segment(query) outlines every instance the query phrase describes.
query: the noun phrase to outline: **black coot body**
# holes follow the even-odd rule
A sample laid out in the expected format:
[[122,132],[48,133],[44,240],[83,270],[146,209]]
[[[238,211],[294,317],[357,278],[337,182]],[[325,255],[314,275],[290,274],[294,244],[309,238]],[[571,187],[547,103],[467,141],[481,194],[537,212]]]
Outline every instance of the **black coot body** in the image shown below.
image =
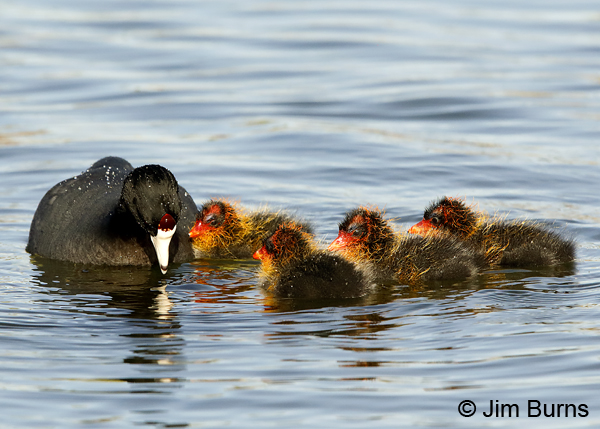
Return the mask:
[[[168,262],[178,263],[193,260],[193,250],[187,234],[194,223],[197,208],[191,196],[179,185],[170,171],[158,165],[148,165],[134,169],[126,160],[116,157],[106,157],[93,164],[88,170],[77,176],[60,182],[48,191],[39,204],[32,222],[26,250],[31,253],[54,259],[87,264],[128,265],[155,265],[159,262],[153,242],[161,231],[175,231],[165,249],[168,249]],[[166,271],[166,264],[160,263],[162,270]]]

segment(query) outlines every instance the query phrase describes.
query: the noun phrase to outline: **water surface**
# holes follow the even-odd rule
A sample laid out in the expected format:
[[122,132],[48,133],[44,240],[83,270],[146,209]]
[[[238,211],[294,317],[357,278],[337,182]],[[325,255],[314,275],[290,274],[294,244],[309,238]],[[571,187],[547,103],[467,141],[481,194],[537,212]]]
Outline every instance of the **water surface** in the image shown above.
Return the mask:
[[[600,145],[600,13],[597,2],[497,1],[345,2],[333,1],[146,1],[0,0],[0,278],[0,387],[4,428],[236,427],[597,427],[600,423],[599,387],[600,209]],[[50,187],[108,155],[123,156],[133,164],[160,163],[171,169],[198,204],[211,197],[227,196],[249,207],[287,208],[313,222],[323,245],[334,238],[343,213],[361,203],[382,206],[402,230],[418,221],[426,204],[442,195],[465,197],[490,213],[555,222],[555,227],[579,243],[574,267],[491,270],[471,279],[420,288],[391,284],[362,299],[331,302],[275,301],[258,290],[256,261],[199,261],[172,266],[164,277],[158,269],[86,267],[32,257],[24,250],[36,205]],[[588,417],[527,418],[527,400],[550,404],[587,404]],[[484,418],[490,400],[520,406],[520,417]],[[461,418],[456,407],[465,398],[478,404],[475,417]]]

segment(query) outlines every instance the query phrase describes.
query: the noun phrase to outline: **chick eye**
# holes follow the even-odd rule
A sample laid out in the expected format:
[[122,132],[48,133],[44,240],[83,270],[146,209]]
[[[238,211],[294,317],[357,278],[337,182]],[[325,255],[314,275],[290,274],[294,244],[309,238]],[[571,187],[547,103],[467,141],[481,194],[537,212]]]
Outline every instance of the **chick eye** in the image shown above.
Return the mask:
[[433,216],[430,220],[433,225],[439,225],[441,221],[440,217],[436,216]]
[[218,220],[213,214],[209,214],[204,218],[204,222],[214,227],[218,226]]
[[354,223],[348,227],[348,233],[356,237],[361,237],[365,233],[364,229],[361,225]]

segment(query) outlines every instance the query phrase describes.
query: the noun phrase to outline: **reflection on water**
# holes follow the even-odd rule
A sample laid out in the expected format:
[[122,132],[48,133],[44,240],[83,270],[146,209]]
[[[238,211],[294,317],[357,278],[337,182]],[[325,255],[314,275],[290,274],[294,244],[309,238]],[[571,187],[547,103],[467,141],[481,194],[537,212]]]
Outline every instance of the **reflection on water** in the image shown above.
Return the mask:
[[[175,387],[183,388],[185,366],[182,362],[186,344],[180,333],[181,327],[177,314],[166,290],[168,279],[161,275],[158,270],[142,269],[138,267],[103,267],[85,266],[37,257],[31,257],[34,268],[32,283],[45,287],[46,294],[58,305],[57,310],[80,314],[83,313],[93,317],[103,316],[128,321],[128,327],[121,327],[114,331],[119,337],[126,338],[129,345],[121,362],[133,365],[157,365],[155,370],[140,367],[138,375],[121,378],[113,378],[97,380],[103,382],[125,382],[129,384],[143,384],[145,387],[132,387],[131,393],[162,393],[170,391]],[[171,374],[181,373],[183,378],[173,376],[165,377],[162,368],[167,365]],[[42,302],[46,304],[53,302],[44,297]],[[167,391],[163,383],[169,383]]]
[[[258,265],[255,261],[217,260],[199,260],[172,270],[165,276],[156,269],[137,267],[114,267],[86,266],[51,260],[36,256],[30,258],[34,268],[31,282],[44,287],[45,293],[63,304],[67,299],[70,311],[132,319],[137,325],[159,331],[156,338],[169,337],[180,327],[178,320],[178,304],[189,300],[199,312],[237,313],[242,307],[256,312],[256,305],[266,313],[281,314],[313,311],[318,313],[331,308],[352,308],[385,306],[396,301],[438,301],[446,304],[435,307],[441,312],[429,314],[434,317],[445,314],[445,308],[451,308],[455,315],[466,314],[482,310],[469,308],[459,303],[479,291],[491,290],[500,301],[503,291],[513,294],[521,290],[520,304],[526,307],[544,304],[539,294],[567,293],[574,285],[572,277],[576,272],[576,263],[530,269],[509,269],[489,270],[465,280],[431,282],[425,285],[403,285],[383,282],[369,295],[355,299],[323,299],[319,300],[275,298],[257,286]],[[344,331],[335,330],[336,335],[353,335],[352,332],[360,332],[363,327],[358,321],[356,326]],[[170,296],[174,287],[179,296],[174,304]],[[534,291],[537,295],[529,302],[526,296]],[[359,320],[349,316],[347,320]],[[308,334],[297,330],[296,334]]]
[[202,290],[194,293],[194,299],[196,303],[215,304],[233,304],[240,301],[249,301],[245,293],[251,290],[255,287],[255,279],[256,273],[250,270],[257,270],[259,264],[254,264],[247,261],[219,260],[199,260],[192,263],[193,273],[189,278],[190,281],[198,285],[207,286]]
[[[173,318],[170,314],[172,306],[168,298],[166,288],[169,279],[162,276],[158,270],[136,267],[109,267],[80,265],[33,256],[31,260],[34,267],[32,282],[46,287],[49,294],[60,294],[63,300],[65,293],[73,297],[72,304],[79,311],[92,311],[97,312],[103,310],[105,315],[117,315],[137,319],[164,319]],[[99,299],[102,304],[90,308],[89,303],[85,301],[87,296],[92,303]],[[127,311],[112,312],[112,309]]]
[[[410,301],[436,300],[447,304],[436,307],[441,313],[430,313],[432,317],[445,314],[445,308],[451,308],[456,315],[482,311],[463,306],[459,303],[479,290],[508,291],[531,291],[537,281],[543,286],[537,293],[558,293],[555,287],[572,287],[572,281],[569,277],[575,275],[575,264],[538,268],[534,270],[516,269],[490,270],[472,278],[460,281],[440,281],[418,286],[397,285],[392,283],[382,284],[370,295],[355,299],[337,299],[313,300],[274,298],[257,287],[258,264],[254,261],[216,260],[200,260],[185,265],[183,270],[171,270],[168,276],[163,276],[158,270],[136,267],[104,267],[84,266],[37,257],[31,257],[34,268],[32,282],[45,287],[46,293],[62,303],[67,299],[72,311],[131,319],[139,326],[152,329],[149,337],[162,338],[172,338],[180,327],[178,320],[178,305],[171,300],[168,286],[176,287],[180,295],[177,300],[189,299],[200,312],[237,313],[243,304],[255,311],[258,305],[264,313],[284,314],[311,311],[319,313],[331,308],[352,308],[384,306],[399,300]],[[355,321],[357,325],[334,331],[336,335],[359,335],[366,327],[362,320],[370,321],[369,325],[377,326],[378,314],[372,314],[370,318],[363,315],[359,317],[349,316],[346,320]],[[553,286],[549,285],[543,278],[553,278]],[[307,331],[297,330],[294,335],[306,335]],[[536,306],[540,299],[539,295],[530,304]],[[527,305],[527,300],[521,295],[521,305]],[[316,335],[324,335],[323,331],[311,331]],[[289,322],[273,322],[276,325]],[[397,326],[390,323],[389,328]]]

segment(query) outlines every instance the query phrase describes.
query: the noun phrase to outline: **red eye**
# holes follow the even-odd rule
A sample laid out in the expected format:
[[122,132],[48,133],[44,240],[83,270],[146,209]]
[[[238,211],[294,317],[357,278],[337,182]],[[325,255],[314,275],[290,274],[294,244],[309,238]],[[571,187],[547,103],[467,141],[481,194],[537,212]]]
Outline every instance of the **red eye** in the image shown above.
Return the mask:
[[160,230],[167,231],[171,230],[176,226],[176,222],[173,217],[169,214],[165,214],[160,221],[158,227]]

